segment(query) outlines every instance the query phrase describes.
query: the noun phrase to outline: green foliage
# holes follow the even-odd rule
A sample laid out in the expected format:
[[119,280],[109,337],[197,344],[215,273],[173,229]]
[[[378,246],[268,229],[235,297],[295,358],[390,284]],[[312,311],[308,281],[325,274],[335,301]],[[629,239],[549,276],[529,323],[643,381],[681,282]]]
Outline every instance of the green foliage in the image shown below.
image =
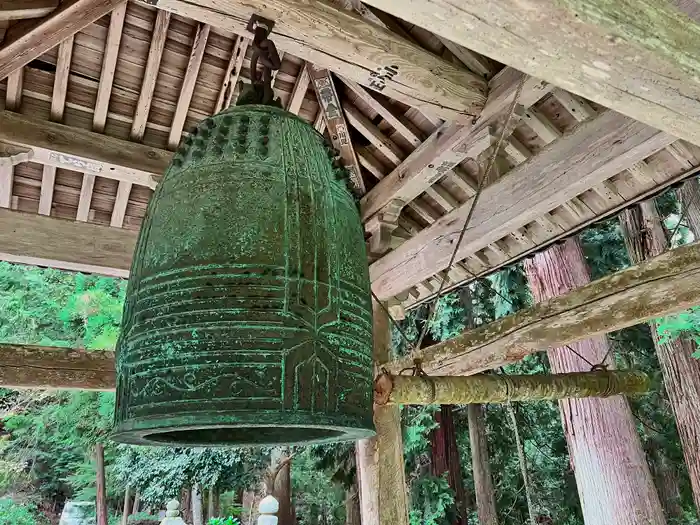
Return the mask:
[[[291,471],[292,493],[297,516],[302,524],[317,523],[318,516],[324,516],[326,525],[340,525],[344,523],[345,515],[345,490],[341,483],[333,481],[338,468],[335,464],[324,469],[318,468],[319,456],[319,447],[308,447],[294,457]],[[342,456],[348,445],[338,445],[339,449],[338,456]],[[325,454],[328,454],[329,447],[325,447]]]
[[48,520],[39,514],[35,506],[30,504],[23,504],[17,503],[9,498],[0,498],[0,525],[41,525],[48,524]]
[[[151,515],[145,512],[141,512],[129,515],[127,521],[129,525],[136,525],[137,523],[145,525],[155,523],[159,523],[161,520],[156,516]],[[118,517],[121,519],[121,516]]]
[[224,518],[210,518],[207,525],[240,525],[240,520],[232,516]]
[[413,483],[411,487],[411,499],[412,507],[409,514],[409,520],[411,525],[444,525],[454,504],[454,494],[445,477],[426,476],[422,476]]
[[[661,343],[665,343],[677,339],[686,339],[693,340],[698,345],[700,345],[700,307],[697,306],[683,312],[657,320],[657,330]],[[696,352],[694,356],[700,359],[700,352]]]

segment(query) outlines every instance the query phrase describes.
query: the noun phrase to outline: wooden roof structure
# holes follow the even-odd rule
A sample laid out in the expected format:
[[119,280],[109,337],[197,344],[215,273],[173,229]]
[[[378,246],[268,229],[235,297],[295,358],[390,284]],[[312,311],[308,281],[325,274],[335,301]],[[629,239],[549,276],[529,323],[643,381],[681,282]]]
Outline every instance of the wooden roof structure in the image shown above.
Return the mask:
[[[254,11],[277,20],[272,38],[283,53],[283,66],[276,74],[274,89],[284,106],[330,135],[348,165],[360,170],[366,191],[361,204],[371,255],[370,275],[375,293],[399,313],[434,296],[443,278],[448,290],[517,260],[694,174],[700,162],[698,83],[687,76],[696,66],[658,44],[644,42],[630,23],[597,18],[578,5],[554,10],[560,27],[571,25],[571,41],[587,36],[587,44],[566,58],[559,30],[537,12],[517,13],[523,6],[509,1],[483,21],[473,14],[486,7],[475,0],[468,2],[470,12],[450,13],[451,26],[437,24],[443,6],[432,0],[412,0],[404,9],[394,0],[370,0],[373,6],[332,4],[321,0],[274,0],[263,7],[241,0],[190,2],[163,0],[147,3],[110,0],[21,0],[0,4],[0,25],[5,36],[0,49],[0,147],[0,259],[126,277],[135,238],[152,191],[182,137],[200,121],[235,101],[239,82],[250,78],[250,35],[243,26]],[[518,109],[451,268],[448,263],[483,172],[519,85]],[[689,39],[700,37],[689,14],[649,1],[650,6],[664,11],[669,29],[687,28]],[[508,41],[491,41],[517,18],[519,23]],[[669,31],[663,44],[680,50],[680,35]],[[334,92],[321,106],[315,91],[331,85]],[[574,23],[564,16],[582,11]],[[634,71],[622,79],[622,66]],[[477,26],[485,38],[473,38]],[[492,58],[513,63],[506,67]]]

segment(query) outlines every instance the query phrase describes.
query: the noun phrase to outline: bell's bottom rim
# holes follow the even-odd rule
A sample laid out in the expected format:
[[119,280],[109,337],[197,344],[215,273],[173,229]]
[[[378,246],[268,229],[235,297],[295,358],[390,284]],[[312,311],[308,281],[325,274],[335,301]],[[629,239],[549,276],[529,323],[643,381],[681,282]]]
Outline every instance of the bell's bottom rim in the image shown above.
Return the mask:
[[[315,445],[346,441],[352,441],[373,437],[375,432],[371,422],[364,422],[358,417],[341,416],[342,421],[336,421],[327,415],[306,415],[311,419],[317,419],[319,423],[307,422],[296,422],[304,417],[296,412],[291,412],[287,418],[279,418],[280,414],[256,414],[246,418],[237,415],[229,418],[219,416],[213,418],[203,414],[175,417],[152,417],[145,419],[130,419],[117,424],[111,436],[112,441],[133,445],[191,447],[235,447],[292,445]],[[270,440],[271,434],[276,438]]]

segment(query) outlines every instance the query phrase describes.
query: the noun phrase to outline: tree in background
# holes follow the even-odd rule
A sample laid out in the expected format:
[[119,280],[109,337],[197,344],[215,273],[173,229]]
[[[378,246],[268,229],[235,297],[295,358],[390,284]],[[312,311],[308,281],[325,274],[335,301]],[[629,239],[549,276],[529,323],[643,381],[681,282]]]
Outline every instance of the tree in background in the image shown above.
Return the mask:
[[[565,399],[559,401],[565,435],[575,474],[584,518],[588,525],[627,524],[631,525],[664,524],[665,520],[627,400],[622,395],[608,398]],[[525,263],[525,269],[535,300],[540,301],[560,295],[590,282],[591,277],[578,239],[573,238],[536,255]],[[559,373],[586,371],[591,369],[592,364],[611,364],[609,345],[606,336],[599,336],[571,345],[576,353],[569,348],[560,348],[547,351],[552,372]]]

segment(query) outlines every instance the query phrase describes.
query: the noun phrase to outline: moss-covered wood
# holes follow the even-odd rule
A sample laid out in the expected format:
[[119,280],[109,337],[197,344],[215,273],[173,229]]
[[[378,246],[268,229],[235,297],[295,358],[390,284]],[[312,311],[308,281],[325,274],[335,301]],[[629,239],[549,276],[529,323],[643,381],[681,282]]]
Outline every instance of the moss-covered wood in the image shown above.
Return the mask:
[[594,335],[606,333],[680,311],[700,303],[700,243],[693,243],[664,253],[645,262],[593,282],[564,295],[540,303],[530,308],[475,329],[466,331],[454,338],[423,349],[409,357],[391,362],[386,367],[393,373],[412,366],[414,358],[420,358],[425,372],[436,375],[464,375],[476,373],[520,360],[526,355],[534,352],[562,346]]
[[456,377],[420,376],[410,376],[383,374],[375,380],[375,401],[378,405],[397,404],[413,404],[417,405],[450,404],[500,403],[511,401],[528,401],[553,400],[566,398],[607,397],[618,394],[631,395],[639,395],[649,390],[649,378],[644,373],[633,371],[596,371],[590,372],[543,375],[480,375]]

